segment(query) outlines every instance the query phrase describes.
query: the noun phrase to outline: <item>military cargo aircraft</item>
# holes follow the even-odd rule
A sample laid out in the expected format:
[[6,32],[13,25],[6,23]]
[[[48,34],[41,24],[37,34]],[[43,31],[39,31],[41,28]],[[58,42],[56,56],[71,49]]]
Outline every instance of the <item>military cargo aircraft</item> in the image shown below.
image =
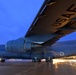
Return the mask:
[[40,59],[46,59],[46,61],[52,61],[53,58],[68,56],[72,55],[76,55],[76,43],[70,42],[71,43],[70,46],[68,42],[68,44],[56,43],[54,43],[62,37],[76,31],[76,0],[45,0],[40,9],[38,13],[30,27],[28,31],[27,32],[24,37],[19,38],[16,40],[12,40],[8,41],[5,45],[1,45],[0,48],[0,52],[1,62],[4,62],[6,58],[7,59],[13,58],[28,59],[32,59],[32,61],[37,62],[42,60]]

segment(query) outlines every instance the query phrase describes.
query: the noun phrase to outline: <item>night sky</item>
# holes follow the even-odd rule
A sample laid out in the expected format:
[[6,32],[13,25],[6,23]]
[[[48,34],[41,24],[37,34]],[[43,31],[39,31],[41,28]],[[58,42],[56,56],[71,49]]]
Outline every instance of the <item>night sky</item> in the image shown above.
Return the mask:
[[[0,44],[4,44],[9,40],[18,39],[16,38],[23,37],[25,35],[31,24],[39,10],[41,6],[44,1],[45,0],[0,0]],[[74,40],[76,39],[76,32],[73,33],[68,35],[60,39],[59,41]]]

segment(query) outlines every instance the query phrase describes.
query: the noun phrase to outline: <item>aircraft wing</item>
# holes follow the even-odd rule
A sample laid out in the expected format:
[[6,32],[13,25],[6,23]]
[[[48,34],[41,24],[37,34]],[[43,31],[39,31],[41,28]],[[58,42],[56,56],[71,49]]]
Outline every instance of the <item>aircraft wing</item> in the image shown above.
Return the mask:
[[76,0],[45,0],[39,12],[33,22],[26,34],[25,37],[30,39],[34,41],[35,42],[43,42],[43,45],[50,45],[57,41],[58,39],[62,37],[75,31],[76,29]]

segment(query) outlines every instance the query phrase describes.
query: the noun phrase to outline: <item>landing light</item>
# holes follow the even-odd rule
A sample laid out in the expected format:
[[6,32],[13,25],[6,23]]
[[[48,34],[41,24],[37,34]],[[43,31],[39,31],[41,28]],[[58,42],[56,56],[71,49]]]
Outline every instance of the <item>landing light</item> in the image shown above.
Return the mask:
[[53,64],[60,63],[61,62],[65,62],[67,60],[61,59],[53,59]]
[[53,64],[65,62],[76,62],[76,60],[74,59],[53,59]]

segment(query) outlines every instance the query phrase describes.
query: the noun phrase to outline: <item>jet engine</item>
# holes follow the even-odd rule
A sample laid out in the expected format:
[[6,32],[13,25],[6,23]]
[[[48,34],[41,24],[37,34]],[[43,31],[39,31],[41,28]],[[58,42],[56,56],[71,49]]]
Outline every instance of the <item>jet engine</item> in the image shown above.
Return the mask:
[[37,47],[41,47],[41,45],[34,43],[28,42],[24,39],[20,39],[16,40],[12,40],[7,42],[5,46],[5,50],[9,52],[25,52],[32,49]]

